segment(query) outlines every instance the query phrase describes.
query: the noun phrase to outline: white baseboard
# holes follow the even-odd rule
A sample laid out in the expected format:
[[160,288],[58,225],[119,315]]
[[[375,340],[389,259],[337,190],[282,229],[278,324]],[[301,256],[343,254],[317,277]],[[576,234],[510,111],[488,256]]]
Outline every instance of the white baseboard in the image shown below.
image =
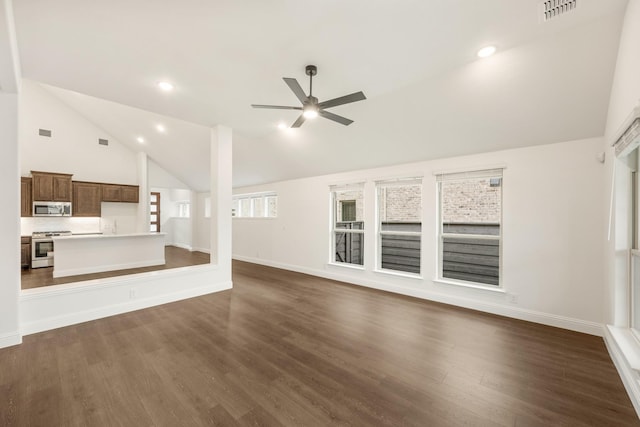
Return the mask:
[[[608,325],[602,329],[605,331],[603,336],[606,346],[622,380],[623,384],[638,415],[640,418],[640,377],[638,371],[634,369],[629,362],[629,360],[625,355],[625,351],[623,347],[627,346],[625,337],[621,337],[619,329]],[[635,363],[638,364],[636,359]]]
[[210,254],[211,252],[209,248],[202,248],[194,247],[190,250],[192,251],[196,251],[205,253]]
[[164,258],[158,258],[158,259],[136,262],[96,266],[71,269],[56,270],[54,265],[53,277],[55,278],[86,274],[128,269],[162,265],[166,262]]
[[12,346],[17,345],[22,343],[22,336],[20,333],[16,332],[15,333],[11,333],[5,334],[0,335],[0,348],[3,348]]
[[193,251],[193,250],[192,246],[184,244],[178,243],[168,243],[164,246],[173,246],[191,251]]
[[552,326],[597,336],[602,336],[604,326],[600,323],[588,321],[507,305],[482,301],[430,291],[406,287],[373,280],[369,278],[357,279],[351,276],[324,270],[318,270],[245,256],[233,255],[233,259],[302,273],[380,290],[462,307],[521,320]]

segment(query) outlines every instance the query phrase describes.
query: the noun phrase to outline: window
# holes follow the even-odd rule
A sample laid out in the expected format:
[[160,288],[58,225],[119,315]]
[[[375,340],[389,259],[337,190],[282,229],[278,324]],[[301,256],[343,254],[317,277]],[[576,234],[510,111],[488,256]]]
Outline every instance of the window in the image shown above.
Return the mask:
[[363,184],[354,184],[347,186],[335,186],[331,187],[333,219],[332,236],[332,262],[356,265],[363,265],[364,223],[363,217],[364,211],[364,199]]
[[211,197],[205,197],[204,200],[204,217],[206,218],[210,218],[211,216]]
[[346,222],[352,221],[356,221],[356,200],[343,200],[345,201],[340,201],[342,214],[341,215],[341,221]]
[[437,175],[439,199],[439,278],[496,287],[500,286],[500,275],[502,200],[502,169],[494,169],[459,173]]
[[422,178],[409,178],[389,181],[381,181],[376,183],[377,195],[378,241],[378,268],[384,270],[392,270],[409,273],[420,274],[422,209]]
[[272,192],[267,193],[243,194],[233,196],[232,215],[234,217],[247,218],[273,218],[277,217],[277,195]]
[[186,201],[180,201],[182,202],[177,202],[177,217],[182,218],[189,218],[190,216],[190,202]]

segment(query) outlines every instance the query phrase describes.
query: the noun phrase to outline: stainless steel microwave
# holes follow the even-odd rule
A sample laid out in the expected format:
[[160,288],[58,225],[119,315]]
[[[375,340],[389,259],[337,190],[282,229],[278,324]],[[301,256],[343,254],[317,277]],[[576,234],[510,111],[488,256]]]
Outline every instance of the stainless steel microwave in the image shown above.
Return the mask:
[[33,202],[33,209],[32,216],[72,216],[72,209],[71,202]]

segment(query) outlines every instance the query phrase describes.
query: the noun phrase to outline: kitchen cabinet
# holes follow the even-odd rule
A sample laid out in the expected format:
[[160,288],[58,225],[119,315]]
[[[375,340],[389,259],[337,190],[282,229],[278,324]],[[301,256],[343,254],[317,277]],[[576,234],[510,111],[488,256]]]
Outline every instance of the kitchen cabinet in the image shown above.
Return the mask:
[[32,171],[32,193],[34,201],[49,201],[72,202],[72,174],[66,174],[42,172]]
[[73,187],[73,211],[72,209],[73,216],[80,217],[101,217],[102,184],[91,182],[73,181],[72,185]]
[[32,178],[28,177],[21,177],[21,217],[28,217],[32,216]]
[[107,202],[114,202],[139,203],[139,187],[132,185],[106,184],[102,184],[102,201]]
[[24,270],[24,268],[30,268],[31,262],[31,236],[21,236],[21,266]]
[[139,187],[130,185],[122,185],[121,188],[122,202],[133,203],[139,203]]

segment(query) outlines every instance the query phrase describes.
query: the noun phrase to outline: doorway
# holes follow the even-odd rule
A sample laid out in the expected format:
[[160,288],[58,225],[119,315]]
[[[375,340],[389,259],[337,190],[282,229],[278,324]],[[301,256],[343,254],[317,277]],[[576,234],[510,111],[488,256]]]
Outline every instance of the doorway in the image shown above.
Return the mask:
[[160,202],[161,194],[158,192],[150,192],[150,232],[161,232],[161,225],[161,207]]

